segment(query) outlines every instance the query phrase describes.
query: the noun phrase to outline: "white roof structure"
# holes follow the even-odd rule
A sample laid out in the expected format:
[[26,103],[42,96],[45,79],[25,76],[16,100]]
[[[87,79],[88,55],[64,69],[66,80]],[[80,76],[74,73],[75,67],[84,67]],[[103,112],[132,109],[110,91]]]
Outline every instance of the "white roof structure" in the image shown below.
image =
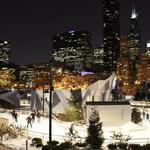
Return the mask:
[[112,86],[115,76],[115,74],[112,74],[110,77],[104,80],[99,80],[92,84],[88,87],[83,98],[83,105],[81,106],[84,106],[87,101],[111,101],[110,94],[111,94]]

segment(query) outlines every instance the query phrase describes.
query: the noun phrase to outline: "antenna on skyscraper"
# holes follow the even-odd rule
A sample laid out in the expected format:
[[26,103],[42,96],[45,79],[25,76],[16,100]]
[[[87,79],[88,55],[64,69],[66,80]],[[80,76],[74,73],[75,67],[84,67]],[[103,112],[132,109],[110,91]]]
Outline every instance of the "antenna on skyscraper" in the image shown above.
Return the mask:
[[132,8],[131,19],[137,18],[138,14],[136,12],[135,6],[133,4]]

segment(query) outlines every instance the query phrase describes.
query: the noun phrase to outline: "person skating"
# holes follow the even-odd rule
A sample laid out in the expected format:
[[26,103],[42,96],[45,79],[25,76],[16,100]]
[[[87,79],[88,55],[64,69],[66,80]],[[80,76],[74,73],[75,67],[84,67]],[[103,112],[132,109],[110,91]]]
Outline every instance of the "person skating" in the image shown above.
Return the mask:
[[29,116],[26,118],[27,122],[27,129],[29,125],[29,123],[32,128],[32,120],[31,116]]
[[33,111],[32,111],[31,115],[30,115],[32,119],[32,122],[36,121],[35,120],[36,113]]
[[18,113],[14,112],[14,115],[13,113],[15,121],[18,122],[18,117],[19,117]]
[[12,119],[16,121],[17,123],[18,119],[18,115],[15,110],[14,108],[10,113],[12,117]]
[[37,122],[40,123],[40,121],[41,115],[39,111],[37,109]]

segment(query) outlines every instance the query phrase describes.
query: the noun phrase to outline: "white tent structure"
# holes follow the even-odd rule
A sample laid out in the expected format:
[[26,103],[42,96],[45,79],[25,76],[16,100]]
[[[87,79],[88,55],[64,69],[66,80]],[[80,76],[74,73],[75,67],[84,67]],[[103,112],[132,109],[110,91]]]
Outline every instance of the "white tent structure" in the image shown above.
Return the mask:
[[89,86],[88,87],[83,98],[83,104],[82,106],[84,107],[86,102],[89,101],[112,101],[111,96],[112,85],[115,77],[115,74],[112,74],[108,79],[104,80],[99,80]]

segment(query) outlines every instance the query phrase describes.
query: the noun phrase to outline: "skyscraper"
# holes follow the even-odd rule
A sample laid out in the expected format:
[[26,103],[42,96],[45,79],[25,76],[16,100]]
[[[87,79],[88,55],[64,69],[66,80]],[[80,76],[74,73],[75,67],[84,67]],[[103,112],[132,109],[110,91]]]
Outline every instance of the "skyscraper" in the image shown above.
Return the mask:
[[10,45],[8,41],[6,41],[0,40],[0,65],[8,65],[8,64],[10,61]]
[[146,53],[150,58],[150,41],[147,41],[146,46]]
[[129,61],[130,65],[129,63],[130,71],[130,82],[133,83],[135,82],[136,78],[137,71],[136,67],[138,59],[140,52],[140,32],[138,28],[138,16],[135,10],[135,8],[133,8],[132,11],[130,23],[130,29],[128,35],[128,40],[129,44],[128,42],[129,52]]
[[91,47],[91,35],[89,32],[83,31],[68,31],[70,32],[66,32],[54,35],[52,38],[52,43],[53,55],[54,61],[65,63],[66,63],[66,65],[77,71],[80,71],[91,68],[93,55]]
[[115,0],[103,0],[103,5],[102,3],[103,11],[103,35],[104,53],[104,64],[105,62],[104,70],[109,72],[116,71],[117,62],[118,54],[119,56],[120,40],[120,18],[119,3]]
[[93,50],[93,70],[97,72],[102,71],[103,71],[102,68],[103,70],[104,64],[103,58],[104,56],[104,51],[103,46],[95,48]]
[[126,85],[129,81],[129,60],[128,45],[128,41],[127,36],[121,36],[120,39],[120,55],[117,62],[117,80],[118,80],[125,84]]

